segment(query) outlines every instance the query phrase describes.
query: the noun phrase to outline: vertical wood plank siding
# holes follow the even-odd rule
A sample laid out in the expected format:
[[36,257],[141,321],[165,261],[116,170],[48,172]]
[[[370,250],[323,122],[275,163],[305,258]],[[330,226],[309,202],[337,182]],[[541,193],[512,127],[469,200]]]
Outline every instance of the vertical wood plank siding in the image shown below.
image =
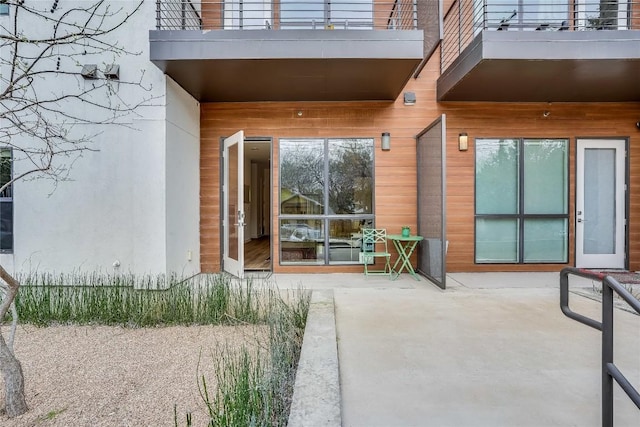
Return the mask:
[[[439,54],[436,53],[417,79],[410,79],[404,90],[416,93],[417,103],[413,106],[403,106],[402,93],[395,102],[340,102],[202,103],[201,108],[201,262],[203,272],[220,271],[220,139],[242,129],[247,137],[272,137],[274,142],[272,163],[274,179],[272,197],[274,257],[273,266],[275,272],[362,272],[362,266],[279,266],[278,251],[278,138],[298,137],[375,137],[375,203],[376,225],[396,234],[404,224],[416,228],[416,165],[415,136],[442,113],[447,113],[447,232],[449,243],[446,271],[557,271],[564,266],[559,264],[499,265],[474,265],[474,139],[480,137],[570,138],[570,265],[574,260],[575,137],[628,137],[630,141],[630,269],[640,270],[640,132],[634,125],[640,118],[640,103],[444,103],[436,103],[435,85],[439,72]],[[469,151],[460,153],[456,146],[459,132],[466,132],[469,136]],[[381,132],[391,132],[391,151],[383,152],[380,148]],[[546,119],[542,114],[544,109],[552,112]]]

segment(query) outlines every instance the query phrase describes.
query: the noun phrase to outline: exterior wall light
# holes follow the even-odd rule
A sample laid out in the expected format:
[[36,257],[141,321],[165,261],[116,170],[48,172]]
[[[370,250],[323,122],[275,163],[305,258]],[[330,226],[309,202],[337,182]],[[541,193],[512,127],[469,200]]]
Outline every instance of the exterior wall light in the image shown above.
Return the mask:
[[416,101],[416,96],[414,92],[404,92],[403,96],[404,98],[404,105],[407,106],[411,106],[415,105]]
[[112,80],[119,80],[120,68],[121,67],[117,64],[111,64],[107,65],[104,72],[105,78]]
[[468,149],[468,137],[467,133],[460,133],[459,136],[458,141],[458,145],[459,151],[467,151]]
[[84,79],[93,80],[93,79],[97,79],[97,65],[95,64],[84,64],[82,67],[81,74]]
[[390,133],[388,132],[384,132],[382,133],[381,142],[381,147],[383,151],[389,151],[390,149]]

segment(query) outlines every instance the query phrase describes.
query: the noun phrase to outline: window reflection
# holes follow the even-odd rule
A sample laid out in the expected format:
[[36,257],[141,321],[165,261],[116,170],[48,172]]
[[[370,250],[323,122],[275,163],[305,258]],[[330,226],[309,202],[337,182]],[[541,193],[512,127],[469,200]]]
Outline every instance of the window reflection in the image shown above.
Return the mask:
[[[13,248],[13,202],[12,185],[8,185],[4,190],[0,192],[0,251],[5,252],[10,252]],[[0,188],[12,180],[12,150],[4,148],[0,150]]]
[[281,261],[284,263],[324,263],[323,249],[324,234],[321,220],[292,220],[280,220],[280,233]]
[[370,140],[354,139],[335,140],[329,146],[329,207],[334,214],[355,214],[372,213],[373,175],[372,167],[373,149]]
[[372,221],[360,220],[331,220],[329,223],[329,260],[331,264],[350,263],[359,262],[360,255],[362,244],[362,239],[361,228],[372,228]]
[[360,263],[361,228],[373,226],[373,153],[374,139],[352,138],[347,139],[280,139],[280,234],[281,260],[282,264],[301,263],[321,264],[332,263]]
[[324,172],[324,140],[281,140],[280,145],[280,188],[281,214],[303,215],[322,214],[324,210],[324,185],[325,181]]

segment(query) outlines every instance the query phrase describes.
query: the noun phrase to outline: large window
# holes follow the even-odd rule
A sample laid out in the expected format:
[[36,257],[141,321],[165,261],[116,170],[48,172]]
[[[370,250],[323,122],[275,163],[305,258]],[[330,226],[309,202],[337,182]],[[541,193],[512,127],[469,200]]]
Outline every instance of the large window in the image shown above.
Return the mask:
[[282,264],[350,264],[359,262],[361,242],[360,230],[364,226],[372,226],[374,217],[373,208],[373,139],[281,139],[280,144],[280,259]]
[[476,139],[475,195],[475,262],[480,263],[566,263],[568,259],[568,141],[564,139]]
[[[0,191],[0,252],[11,252],[13,249],[13,202],[12,185],[8,185],[3,191]],[[12,150],[5,148],[0,148],[0,188],[12,180]]]

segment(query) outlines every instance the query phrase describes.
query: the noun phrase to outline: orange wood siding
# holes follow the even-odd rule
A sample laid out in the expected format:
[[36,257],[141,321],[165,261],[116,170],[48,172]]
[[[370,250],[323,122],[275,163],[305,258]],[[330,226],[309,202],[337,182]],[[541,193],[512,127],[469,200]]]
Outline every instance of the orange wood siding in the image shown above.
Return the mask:
[[[220,176],[219,139],[244,129],[246,137],[273,137],[273,162],[272,212],[273,268],[275,272],[361,272],[363,266],[280,266],[278,256],[278,139],[293,137],[375,137],[375,204],[376,226],[386,228],[391,233],[399,233],[402,225],[416,226],[416,165],[415,136],[442,113],[447,113],[447,236],[449,243],[446,271],[558,271],[563,265],[553,264],[514,265],[510,264],[474,265],[474,138],[491,137],[570,138],[570,266],[574,260],[574,226],[573,217],[575,154],[575,137],[627,137],[630,141],[630,227],[629,240],[631,269],[640,269],[640,146],[640,132],[634,125],[640,118],[640,103],[601,103],[579,104],[555,103],[436,103],[435,83],[439,73],[439,53],[435,54],[417,79],[408,81],[405,91],[415,92],[417,100],[415,106],[403,106],[402,93],[395,102],[336,102],[204,103],[201,107],[201,263],[203,272],[220,271]],[[460,132],[469,134],[469,150],[461,153],[457,148],[457,139]],[[391,151],[380,151],[380,136],[382,132],[391,132]],[[546,119],[542,114],[544,109],[552,112]]]
[[224,2],[222,0],[218,2],[205,2],[201,5],[202,9],[201,11],[202,25],[202,30],[222,29],[223,11]]
[[[620,138],[630,137],[630,205],[629,232],[630,266],[632,270],[640,269],[640,170],[639,158],[640,154],[640,133],[634,125],[640,116],[640,103],[593,103],[589,104],[559,103],[548,104],[542,103],[513,104],[509,103],[441,103],[442,107],[447,116],[447,235],[449,242],[447,261],[447,271],[555,271],[563,267],[556,264],[502,265],[490,264],[474,265],[474,140],[481,137],[494,138],[524,137],[535,138],[568,138],[570,142],[570,217],[569,234],[570,244],[569,265],[573,265],[575,248],[574,240],[575,164],[576,139],[581,137]],[[461,131],[469,134],[469,150],[464,152],[457,151],[457,136]],[[545,110],[550,112],[549,117],[542,117]]]
[[[279,266],[277,214],[279,210],[278,201],[278,138],[299,137],[375,137],[375,209],[377,226],[387,228],[390,233],[399,233],[402,225],[416,226],[416,171],[415,136],[438,115],[438,107],[435,101],[435,80],[438,70],[437,65],[431,64],[424,69],[420,78],[409,82],[406,90],[415,92],[418,100],[415,106],[404,106],[402,96],[395,102],[339,102],[205,103],[201,105],[201,257],[202,271],[220,271],[220,176],[219,139],[242,129],[247,137],[273,137],[273,156],[272,160],[273,176],[272,209],[274,219],[271,238],[274,243],[273,266],[275,272],[334,272],[339,271],[362,272],[362,266]],[[383,152],[380,148],[381,132],[391,132],[391,151]]]

